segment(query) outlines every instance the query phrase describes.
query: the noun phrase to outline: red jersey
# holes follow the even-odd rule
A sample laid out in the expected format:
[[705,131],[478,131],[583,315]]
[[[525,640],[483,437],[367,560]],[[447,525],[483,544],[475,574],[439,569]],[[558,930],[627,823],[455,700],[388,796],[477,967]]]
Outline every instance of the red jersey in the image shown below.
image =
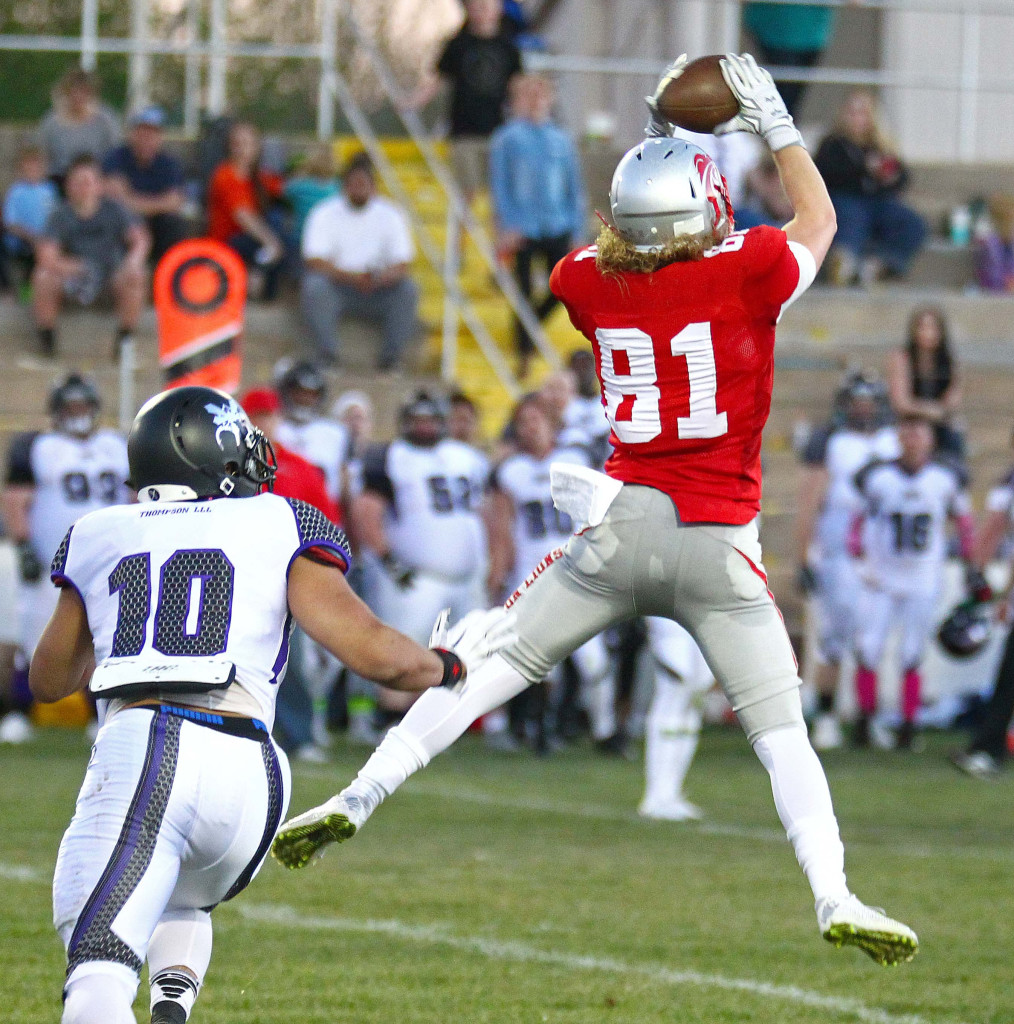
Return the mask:
[[276,442],[272,445],[276,458],[277,468],[273,491],[282,497],[299,499],[315,507],[335,523],[341,523],[337,508],[326,491],[323,472],[316,466]]
[[617,277],[601,276],[595,265],[596,246],[572,251],[552,270],[551,287],[567,308],[573,325],[592,342],[613,451],[605,471],[620,481],[654,487],[671,496],[682,521],[744,525],[759,513],[761,492],[761,433],[769,415],[773,378],[775,327],[783,309],[809,286],[817,269],[811,255],[802,245],[790,245],[783,230],[765,226],[732,234],[698,261],[672,264],[652,274],[624,273]]

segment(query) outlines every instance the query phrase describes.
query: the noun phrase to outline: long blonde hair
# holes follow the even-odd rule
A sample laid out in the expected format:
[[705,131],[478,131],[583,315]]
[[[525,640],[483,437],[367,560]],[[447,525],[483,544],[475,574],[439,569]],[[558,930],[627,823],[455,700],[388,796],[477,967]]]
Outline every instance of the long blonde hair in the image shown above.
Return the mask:
[[676,262],[690,262],[700,260],[707,249],[713,244],[713,240],[705,240],[698,236],[686,236],[676,239],[664,248],[653,251],[638,251],[631,242],[624,240],[610,225],[603,225],[597,238],[596,267],[603,276],[615,276],[626,272],[650,274]]
[[[833,132],[864,146],[871,146],[877,151],[886,155],[897,155],[897,148],[884,126],[882,112],[878,98],[869,90],[861,88],[850,90],[838,112],[834,123]],[[866,100],[869,106],[871,126],[863,139],[859,140],[854,139],[849,126],[846,111],[852,102],[859,99]]]

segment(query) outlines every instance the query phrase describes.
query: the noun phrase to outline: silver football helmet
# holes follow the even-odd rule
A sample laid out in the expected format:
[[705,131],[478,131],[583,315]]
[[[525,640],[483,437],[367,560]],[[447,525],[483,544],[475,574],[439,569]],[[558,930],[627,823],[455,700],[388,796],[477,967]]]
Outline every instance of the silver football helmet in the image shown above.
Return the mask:
[[721,242],[733,227],[734,215],[726,181],[711,158],[702,149],[681,140],[670,138],[649,138],[626,153],[615,170],[610,190],[610,204],[613,221],[618,233],[639,251],[658,250],[685,236],[699,237],[706,242]]

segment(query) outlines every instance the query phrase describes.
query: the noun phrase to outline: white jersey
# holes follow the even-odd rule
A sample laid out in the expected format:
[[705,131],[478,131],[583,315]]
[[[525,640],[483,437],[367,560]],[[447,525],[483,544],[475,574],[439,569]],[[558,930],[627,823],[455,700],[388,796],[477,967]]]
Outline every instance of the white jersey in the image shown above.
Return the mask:
[[[286,668],[291,621],[287,601],[288,571],[297,556],[314,548],[315,556],[347,569],[351,559],[345,535],[319,511],[302,501],[266,494],[249,498],[136,504],[99,510],[83,518],[68,531],[53,561],[52,580],[59,586],[72,585],[84,601],[97,665],[135,663],[140,672],[170,671],[181,663],[196,667],[232,662],[237,685],[256,702],[260,718],[271,729],[277,688]],[[214,709],[235,708],[235,696],[221,690],[186,696],[186,702]],[[157,692],[164,699],[172,699],[172,685],[166,682]]]
[[125,482],[128,472],[126,443],[120,434],[108,429],[100,429],[84,440],[58,431],[22,435],[15,439],[10,451],[7,484],[32,486],[35,490],[29,514],[30,539],[40,561],[45,564],[52,558],[69,527],[82,516],[97,509],[130,501],[131,493]]
[[804,465],[826,468],[828,476],[827,486],[816,530],[816,538],[821,557],[833,557],[847,554],[847,539],[852,520],[863,504],[855,486],[855,476],[863,466],[875,460],[888,461],[901,454],[896,431],[893,427],[883,427],[872,432],[864,432],[846,427],[837,429],[824,428],[814,432],[803,456]]
[[348,460],[350,444],[348,431],[343,425],[321,416],[306,423],[298,423],[289,419],[283,419],[277,430],[278,441],[285,447],[317,467],[323,472],[327,491],[332,500],[339,504],[342,497],[342,470]]
[[398,438],[388,445],[372,449],[364,458],[362,475],[363,489],[382,496],[388,503],[385,526],[391,553],[403,565],[452,580],[465,580],[485,568],[487,551],[485,529],[480,516],[480,508],[489,472],[488,459],[469,445],[450,439],[444,439],[429,447],[415,445]]
[[553,461],[588,466],[588,460],[584,452],[573,447],[555,450],[542,460],[525,453],[514,454],[505,459],[493,473],[491,486],[508,496],[514,507],[513,539],[515,552],[514,569],[507,582],[509,590],[513,591],[550,550],[562,546],[572,534],[573,528],[570,516],[556,508],[553,502],[550,484],[550,467]]
[[589,453],[589,459],[595,468],[602,468],[611,450],[609,443],[610,426],[605,414],[605,408],[600,396],[588,397],[577,395],[569,402],[563,414],[563,423],[558,440],[559,445],[565,448],[578,447],[586,449]]
[[868,578],[879,589],[897,594],[936,591],[947,552],[947,524],[949,517],[970,514],[970,502],[958,470],[940,463],[930,462],[915,472],[908,471],[897,461],[869,464],[856,476],[856,485],[863,500],[865,518],[863,533]]

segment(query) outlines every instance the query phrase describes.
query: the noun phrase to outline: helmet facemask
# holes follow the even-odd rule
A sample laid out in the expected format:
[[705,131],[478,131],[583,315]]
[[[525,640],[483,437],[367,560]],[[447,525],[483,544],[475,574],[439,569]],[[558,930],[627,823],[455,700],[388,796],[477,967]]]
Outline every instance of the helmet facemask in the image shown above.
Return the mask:
[[726,181],[710,157],[702,150],[679,139],[651,138],[631,150],[622,158],[615,171],[610,191],[610,206],[617,233],[639,252],[661,252],[677,243],[698,244],[706,249],[721,242],[733,228],[734,218]]

